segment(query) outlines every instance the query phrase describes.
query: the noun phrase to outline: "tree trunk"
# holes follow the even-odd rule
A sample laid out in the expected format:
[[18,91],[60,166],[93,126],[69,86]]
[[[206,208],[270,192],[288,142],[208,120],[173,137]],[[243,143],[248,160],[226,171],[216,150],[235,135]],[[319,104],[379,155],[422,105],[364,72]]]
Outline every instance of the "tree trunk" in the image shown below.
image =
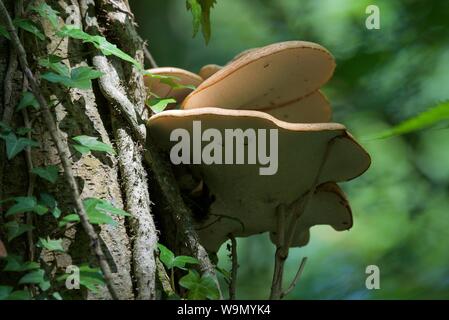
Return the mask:
[[[101,78],[90,90],[66,89],[42,81],[41,87],[48,101],[55,101],[54,117],[67,142],[73,137],[83,135],[98,137],[100,141],[116,146],[117,156],[95,152],[80,157],[72,150],[72,163],[82,198],[94,197],[107,200],[118,208],[122,208],[131,214],[132,218],[115,217],[117,226],[103,225],[98,229],[103,249],[106,255],[113,274],[112,284],[117,290],[120,299],[156,299],[157,293],[155,251],[157,240],[156,228],[151,212],[151,203],[147,176],[142,159],[142,148],[133,140],[131,131],[116,111],[116,106],[106,98]],[[145,116],[145,91],[141,74],[127,62],[95,53],[91,54],[93,48],[80,42],[65,38],[62,42],[54,34],[48,21],[41,21],[47,40],[43,42],[36,40],[33,35],[23,32],[22,37],[28,56],[28,61],[35,74],[40,73],[36,61],[51,54],[69,58],[63,61],[71,68],[93,64],[92,58],[103,61],[109,74],[113,74],[120,80],[116,85],[134,105],[137,112]],[[107,1],[77,0],[52,0],[46,2],[59,12],[66,24],[72,24],[92,34],[99,33],[143,64],[142,43],[135,32],[133,18],[126,0]],[[32,124],[32,138],[39,142],[39,148],[31,148],[32,166],[60,165],[58,154],[48,132],[36,111],[13,112],[19,101],[26,84],[14,51],[6,39],[0,36],[0,79],[2,106],[0,111],[3,121],[15,127],[23,127],[28,117]],[[37,195],[41,192],[51,192],[56,197],[63,214],[73,213],[73,205],[66,183],[60,173],[56,184],[44,183],[42,179],[36,180],[29,172],[30,166],[24,151],[9,162],[6,158],[3,142],[0,151],[0,199],[26,195],[32,183],[32,194]],[[89,240],[81,228],[67,230],[63,243],[67,253],[54,256],[43,250],[34,258],[57,263],[58,267],[87,262],[96,263],[90,252]],[[32,238],[25,242],[26,236],[19,237],[10,244],[14,251],[26,253],[31,240],[34,245],[38,236],[54,229],[55,225],[47,219],[39,218],[34,220],[37,227],[33,232]],[[73,298],[110,299],[107,288],[95,294],[76,292]],[[9,9],[11,16],[18,16],[17,0],[2,0]],[[5,239],[4,234],[0,234],[0,239]],[[25,0],[24,7],[30,4]]]

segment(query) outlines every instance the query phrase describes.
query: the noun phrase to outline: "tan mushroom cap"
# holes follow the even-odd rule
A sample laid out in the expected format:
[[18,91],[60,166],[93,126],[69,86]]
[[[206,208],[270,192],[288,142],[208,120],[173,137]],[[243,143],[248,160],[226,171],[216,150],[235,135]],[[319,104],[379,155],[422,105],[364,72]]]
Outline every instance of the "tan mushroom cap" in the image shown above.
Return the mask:
[[[350,180],[362,174],[370,166],[370,157],[362,147],[353,140],[343,125],[334,123],[321,123],[311,124],[283,122],[263,112],[243,110],[231,110],[216,108],[204,108],[188,110],[171,110],[162,112],[150,118],[148,122],[149,132],[164,150],[169,150],[176,142],[170,142],[170,134],[174,129],[183,128],[192,134],[192,121],[200,120],[203,131],[210,128],[218,129],[223,135],[224,129],[278,129],[278,172],[273,175],[259,175],[260,165],[249,164],[233,165],[220,164],[206,165],[191,165],[191,169],[201,176],[215,199],[210,208],[210,218],[221,217],[225,226],[226,236],[230,231],[236,236],[245,236],[268,231],[273,231],[276,224],[275,213],[279,204],[291,204],[301,195],[311,189],[321,162],[329,145],[327,160],[323,167],[318,184]],[[214,249],[207,243],[202,243],[210,249]],[[221,236],[217,243],[223,240]]]
[[[296,230],[291,246],[294,247],[298,247],[306,245],[309,241],[310,237],[310,228],[316,225],[330,225],[334,230],[339,231],[349,230],[353,225],[352,212],[349,203],[345,194],[336,183],[325,183],[317,188],[310,204],[302,215],[298,222]],[[270,237],[271,241],[276,245],[277,237],[276,232],[271,232]]]
[[222,69],[223,67],[219,65],[215,64],[209,64],[202,67],[199,72],[199,76],[204,80],[208,79],[210,77],[214,74]]
[[211,107],[217,107],[231,109],[256,109],[260,110],[285,105],[308,95],[317,90],[329,80],[335,67],[335,62],[331,54],[323,47],[315,43],[299,41],[290,41],[270,45],[262,48],[253,49],[229,64],[206,80],[193,92],[187,96],[182,105],[184,109]]
[[332,110],[329,102],[321,91],[317,91],[303,98],[280,107],[266,109],[262,110],[278,119],[288,122],[301,123],[319,123],[330,122],[332,118]]
[[[160,98],[174,98],[180,104],[184,99],[193,89],[187,88],[173,89],[168,85],[163,83],[158,79],[153,78],[148,75],[144,76],[144,81],[147,88],[150,91]],[[186,86],[187,85],[197,87],[202,83],[203,79],[198,75],[183,69],[171,67],[161,67],[147,70],[150,74],[158,75],[175,77],[174,82],[178,84]]]

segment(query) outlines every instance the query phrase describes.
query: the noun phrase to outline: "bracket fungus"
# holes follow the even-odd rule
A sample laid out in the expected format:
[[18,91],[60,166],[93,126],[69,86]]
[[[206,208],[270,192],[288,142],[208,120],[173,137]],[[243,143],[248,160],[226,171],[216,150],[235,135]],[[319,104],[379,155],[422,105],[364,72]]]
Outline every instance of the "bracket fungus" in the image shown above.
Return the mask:
[[[246,163],[237,165],[227,164],[199,164],[191,166],[192,171],[201,177],[215,200],[211,205],[208,219],[198,226],[200,237],[204,246],[209,250],[215,252],[223,242],[227,240],[229,234],[236,236],[244,236],[276,230],[276,211],[279,205],[290,206],[303,196],[323,183],[347,181],[360,175],[369,167],[370,158],[363,148],[352,139],[343,125],[334,123],[319,123],[309,124],[283,122],[261,111],[212,108],[201,108],[188,110],[168,110],[151,117],[148,123],[149,132],[164,150],[168,151],[176,144],[171,137],[172,130],[183,129],[193,135],[193,121],[200,121],[204,132],[208,129],[213,129],[225,136],[225,130],[231,129],[245,131],[252,128],[257,131],[264,130],[277,129],[278,171],[272,175],[259,175],[258,165]],[[215,148],[205,148],[209,143],[202,141],[203,152],[219,152],[224,153],[227,146],[221,145],[219,150]],[[250,155],[251,149],[257,142],[248,138],[244,145],[244,154]],[[336,198],[335,207],[342,206]],[[257,147],[262,146],[258,140]]]
[[[187,166],[197,181],[201,181],[195,192],[204,187],[210,198],[206,215],[196,220],[196,227],[202,243],[208,251],[215,252],[231,236],[244,237],[269,231],[271,241],[284,250],[294,246],[302,246],[308,244],[311,226],[324,224],[332,226],[337,231],[346,230],[352,227],[352,216],[349,203],[337,183],[350,180],[360,175],[368,169],[371,160],[368,154],[351,136],[343,125],[331,122],[332,112],[329,102],[320,89],[331,77],[335,68],[334,58],[325,48],[315,43],[300,41],[287,41],[244,51],[224,66],[206,65],[200,71],[201,81],[197,88],[181,99],[181,110],[167,110],[151,117],[147,124],[150,134],[163,150],[171,152],[177,143],[172,133],[178,129],[193,139],[194,146],[188,146],[187,158],[193,158]],[[277,147],[276,170],[273,174],[262,174],[260,167],[268,163],[259,160],[267,155],[268,147]],[[239,147],[248,162],[228,162],[230,157],[238,158]],[[239,132],[242,136],[227,141],[227,130],[234,133]],[[266,132],[276,131],[276,146]],[[196,121],[201,123],[201,133],[195,126]],[[205,156],[209,160],[205,162],[197,160]],[[251,154],[257,151],[258,158]]]

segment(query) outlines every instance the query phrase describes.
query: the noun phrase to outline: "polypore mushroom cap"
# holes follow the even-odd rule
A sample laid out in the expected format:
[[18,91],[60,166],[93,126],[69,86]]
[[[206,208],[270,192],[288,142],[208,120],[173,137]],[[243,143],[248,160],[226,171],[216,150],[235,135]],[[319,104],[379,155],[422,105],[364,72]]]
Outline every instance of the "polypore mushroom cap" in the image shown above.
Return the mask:
[[[171,110],[162,112],[150,118],[148,122],[149,132],[165,151],[170,149],[176,143],[169,140],[172,130],[182,128],[186,130],[192,135],[192,121],[200,121],[203,131],[210,128],[217,129],[224,136],[224,129],[253,129],[257,132],[261,129],[278,129],[278,172],[273,175],[259,175],[259,164],[213,164],[209,165],[201,164],[190,166],[201,177],[215,199],[210,208],[210,217],[225,220],[225,228],[216,243],[226,241],[222,237],[232,233],[236,236],[247,236],[258,233],[274,230],[276,225],[276,208],[281,204],[289,205],[313,187],[322,161],[327,153],[327,159],[322,168],[317,184],[350,180],[362,174],[370,166],[370,158],[363,148],[352,139],[343,125],[334,123],[319,123],[315,124],[289,123],[277,119],[263,112],[243,110],[231,110],[216,108],[203,108],[188,110]],[[205,246],[211,250],[217,249],[204,241]],[[244,155],[248,153],[248,144],[245,144]]]
[[332,115],[332,110],[328,100],[326,98],[320,91],[317,91],[303,98],[285,105],[272,108],[262,110],[278,119],[288,122],[301,123],[322,123],[331,121]]
[[[310,237],[310,228],[316,225],[330,225],[334,230],[339,231],[348,230],[353,226],[352,212],[346,196],[337,184],[331,182],[320,185],[317,189],[310,203],[305,211],[301,216],[298,222],[291,246],[292,247],[298,247],[306,245],[309,241]],[[275,245],[277,241],[277,235],[275,231],[270,233],[270,239]]]
[[330,79],[335,67],[335,62],[331,54],[323,47],[315,43],[299,41],[289,41],[251,50],[226,66],[206,80],[194,91],[188,95],[181,106],[185,109],[201,108],[210,106],[231,109],[256,109],[260,110],[284,105],[297,100],[317,90]]
[[203,79],[205,80],[207,79],[217,72],[223,68],[224,67],[214,64],[209,64],[202,67],[199,72],[199,76]]
[[144,77],[144,81],[146,86],[149,91],[158,97],[163,98],[169,97],[174,99],[180,104],[184,99],[193,89],[185,86],[191,86],[196,87],[200,85],[203,80],[201,77],[194,73],[179,68],[169,67],[161,67],[159,68],[150,69],[146,71],[152,75],[163,76],[167,76],[172,77],[173,82],[183,87],[174,89],[168,84],[164,83],[159,79],[146,74]]

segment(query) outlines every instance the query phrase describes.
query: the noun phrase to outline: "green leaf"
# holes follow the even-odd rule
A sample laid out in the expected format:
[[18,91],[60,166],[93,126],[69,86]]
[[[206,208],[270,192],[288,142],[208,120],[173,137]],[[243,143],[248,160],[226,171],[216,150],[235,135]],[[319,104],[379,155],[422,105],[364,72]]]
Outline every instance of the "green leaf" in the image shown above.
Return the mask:
[[[107,201],[102,199],[93,199],[97,201],[96,209],[99,210],[115,215],[120,216],[131,216],[130,214],[123,210],[115,207],[114,205]],[[92,198],[91,198],[89,199],[88,199],[85,201],[92,200]]]
[[47,208],[51,210],[52,215],[57,219],[59,218],[61,214],[61,210],[58,208],[58,204],[55,198],[51,195],[47,193],[41,193],[40,196],[40,200]]
[[20,272],[32,270],[37,269],[40,267],[39,263],[33,261],[23,262],[23,258],[19,256],[13,255],[8,255],[5,259],[7,263],[3,270],[5,272]]
[[[109,145],[99,141],[97,137],[92,137],[83,135],[81,136],[77,136],[73,138],[72,139],[82,146],[89,149],[90,151],[94,151],[105,152],[112,154],[113,156],[115,153],[114,149]],[[74,147],[76,149],[75,144]],[[78,148],[77,151],[79,151]]]
[[[83,90],[92,88],[91,80],[101,77],[103,73],[90,67],[83,66],[71,70],[70,77],[65,75],[59,74],[52,72],[48,72],[44,73],[41,77],[46,80],[53,83],[58,83],[64,85],[65,87],[82,89]],[[60,63],[60,68],[62,68],[62,63]]]
[[144,74],[160,81],[160,82],[169,86],[173,89],[175,90],[180,89],[188,89],[195,90],[196,88],[195,86],[191,85],[184,85],[179,83],[181,79],[175,76],[161,75],[153,74],[149,72],[147,72]]
[[5,135],[0,135],[0,138],[4,139],[6,144],[7,154],[8,159],[10,160],[16,156],[19,153],[28,147],[34,147],[39,145],[36,141],[21,137],[19,139],[14,133],[10,132],[9,134]]
[[105,55],[113,55],[121,59],[129,62],[136,66],[137,69],[142,72],[144,68],[137,61],[127,54],[121,50],[115,45],[111,43],[105,38],[97,35],[97,36],[90,35],[78,28],[73,26],[66,25],[56,34],[60,37],[69,37],[74,39],[81,40],[85,43],[91,43]]
[[39,109],[39,104],[35,97],[33,93],[26,91],[28,92],[24,92],[18,106],[17,106],[16,110],[19,111],[25,108],[30,106],[37,110]]
[[449,101],[446,101],[421,113],[418,115],[403,122],[389,130],[386,131],[372,138],[375,139],[382,139],[390,137],[409,133],[429,127],[434,125],[438,123],[449,119]]
[[58,21],[59,12],[55,10],[50,6],[44,2],[36,6],[31,7],[30,9],[35,12],[39,14],[43,19],[47,19],[56,30],[59,26]]
[[104,224],[117,225],[116,221],[110,216],[107,213],[120,216],[129,216],[129,214],[123,210],[119,209],[115,207],[110,203],[105,200],[98,199],[94,198],[88,198],[83,201],[84,206],[90,222],[94,224]]
[[12,292],[13,291],[13,287],[9,286],[0,285],[0,300],[6,300]]
[[73,83],[73,87],[81,89],[91,89],[92,85],[91,80],[96,79],[102,76],[104,74],[103,73],[90,67],[84,66],[82,66],[71,70],[71,79]]
[[16,203],[17,204],[15,204],[9,208],[5,215],[6,216],[8,216],[20,213],[29,212],[33,211],[37,205],[37,201],[35,197],[29,196],[31,197],[15,197],[14,199]]
[[64,252],[66,252],[65,251],[62,245],[62,239],[57,239],[53,240],[48,237],[46,238],[48,239],[39,238],[39,240],[37,244],[38,247],[44,248],[51,251]]
[[16,130],[16,134],[22,136],[27,134],[31,132],[33,130],[30,128],[24,127],[20,127]]
[[173,264],[175,257],[174,253],[169,249],[163,245],[162,244],[158,244],[159,253],[159,257],[161,261],[165,266],[169,270],[173,268]]
[[29,292],[30,291],[24,290],[13,291],[8,297],[7,300],[31,300],[32,298]]
[[13,23],[16,28],[20,28],[33,34],[42,41],[45,40],[45,36],[33,22],[27,19],[23,19],[18,18],[14,19]]
[[2,121],[0,121],[0,127],[1,131],[0,132],[7,133],[11,132],[12,130],[12,129],[9,125]]
[[185,264],[199,264],[199,262],[196,258],[188,256],[177,256],[173,261],[173,267],[176,267],[181,269],[186,270],[185,266],[187,265]]
[[90,149],[87,147],[80,145],[76,144],[72,144],[72,147],[82,155],[90,153]]
[[[105,285],[105,281],[100,269],[98,268],[92,268],[86,264],[82,264],[84,265],[79,266],[80,276],[80,285],[85,287],[89,290],[94,292],[98,292],[98,287]],[[59,281],[65,281],[69,275],[65,274],[60,276],[55,280]]]
[[2,36],[10,40],[10,36],[8,31],[7,30],[4,26],[0,26],[0,36]]
[[44,291],[48,290],[50,287],[50,282],[47,280],[44,269],[37,269],[26,274],[19,280],[19,284],[37,284]]
[[68,224],[68,223],[79,222],[80,222],[80,218],[79,215],[75,214],[70,214],[62,218],[58,225],[60,226],[58,227],[62,227]]
[[183,287],[189,290],[187,295],[188,299],[193,300],[214,299],[219,299],[219,293],[218,289],[214,280],[210,275],[206,274],[200,277],[200,275],[194,270],[189,270],[189,273],[180,279],[179,284]]
[[46,180],[52,183],[55,183],[58,177],[58,170],[59,172],[58,166],[54,165],[48,165],[50,166],[42,167],[36,167],[32,169],[32,173],[33,173]]
[[70,71],[68,67],[63,63],[61,62],[61,58],[58,57],[54,55],[49,55],[49,57],[40,59],[38,61],[39,65],[47,68],[53,71],[62,76],[66,77],[70,77]]
[[16,221],[11,221],[6,223],[2,225],[6,228],[7,240],[10,241],[26,232],[34,229],[34,227],[30,225],[25,224],[21,224]]
[[158,113],[163,111],[168,105],[172,103],[176,103],[176,100],[172,98],[152,98],[154,99],[150,99],[146,102],[147,104],[151,109],[154,113]]
[[199,30],[200,25],[202,32],[206,44],[209,42],[211,34],[210,16],[210,12],[217,0],[187,0],[186,5],[187,9],[192,12],[193,26],[193,37],[195,37]]

